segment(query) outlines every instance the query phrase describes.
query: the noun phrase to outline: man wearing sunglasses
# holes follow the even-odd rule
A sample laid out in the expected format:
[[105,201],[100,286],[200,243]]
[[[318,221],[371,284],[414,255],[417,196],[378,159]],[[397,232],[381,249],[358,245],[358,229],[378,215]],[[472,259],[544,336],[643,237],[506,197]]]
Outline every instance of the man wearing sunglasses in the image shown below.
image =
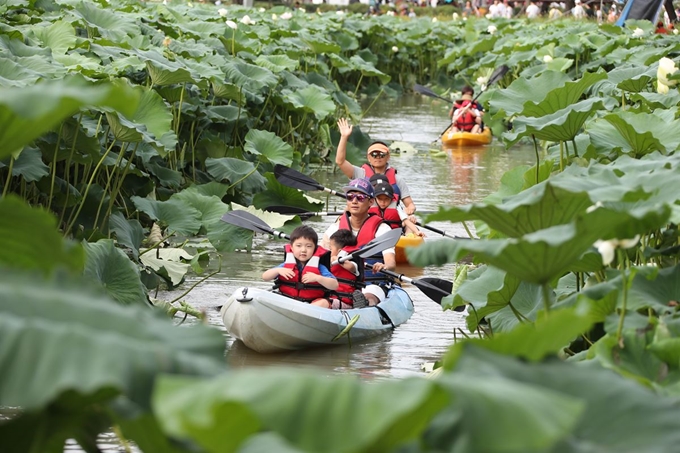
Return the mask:
[[[325,231],[321,245],[326,249],[330,249],[330,236],[340,229],[349,229],[357,238],[357,246],[362,247],[373,239],[391,231],[391,227],[379,216],[368,213],[373,203],[375,196],[374,189],[368,179],[353,179],[343,190],[347,197],[346,212],[333,224]],[[380,277],[385,278],[384,274],[378,274],[381,269],[394,270],[396,267],[395,248],[388,248],[382,252],[382,260],[372,261],[372,269],[366,271],[365,278],[375,279]],[[377,285],[369,285],[370,287],[387,285],[387,280],[376,281]],[[367,287],[364,291],[368,290],[372,294],[376,295],[375,288]],[[379,301],[383,300],[387,289],[382,289],[382,298],[378,296]]]
[[405,182],[398,176],[395,168],[389,165],[390,151],[388,146],[381,142],[375,142],[368,147],[367,154],[368,163],[358,167],[353,165],[346,160],[346,150],[348,139],[352,132],[353,128],[344,117],[337,121],[341,136],[336,153],[335,161],[338,166],[345,175],[352,180],[363,178],[367,179],[376,174],[384,174],[393,187],[395,195],[395,201],[399,201],[403,202],[406,214],[411,215],[415,213],[416,207],[411,197],[409,189]]

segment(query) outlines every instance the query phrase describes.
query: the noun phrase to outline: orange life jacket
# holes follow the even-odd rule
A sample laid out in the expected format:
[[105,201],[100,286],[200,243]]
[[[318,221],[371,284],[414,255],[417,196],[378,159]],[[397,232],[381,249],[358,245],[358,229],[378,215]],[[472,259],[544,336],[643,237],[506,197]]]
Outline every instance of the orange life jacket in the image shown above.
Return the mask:
[[[396,181],[397,169],[388,166],[384,174],[388,181],[391,186],[392,184],[394,195],[393,194],[394,201],[398,203],[401,198],[401,193]],[[375,171],[372,166],[366,163],[362,165],[366,175],[366,179],[370,179],[375,173]]]
[[307,284],[300,282],[304,274],[311,273],[321,275],[319,267],[321,257],[329,252],[322,247],[317,247],[315,253],[305,264],[301,272],[293,254],[291,244],[285,245],[285,258],[284,267],[294,271],[294,276],[291,278],[286,278],[280,275],[277,279],[277,285],[280,292],[285,295],[298,300],[308,302],[325,297],[328,289],[317,283],[311,283]]
[[[458,117],[454,125],[459,129],[465,131],[471,131],[475,124],[476,116],[470,111],[473,109],[478,109],[478,111],[481,107],[476,101],[472,106]],[[464,108],[472,102],[469,100],[457,101],[459,102],[454,103],[454,111],[453,115],[456,116],[456,111]]]

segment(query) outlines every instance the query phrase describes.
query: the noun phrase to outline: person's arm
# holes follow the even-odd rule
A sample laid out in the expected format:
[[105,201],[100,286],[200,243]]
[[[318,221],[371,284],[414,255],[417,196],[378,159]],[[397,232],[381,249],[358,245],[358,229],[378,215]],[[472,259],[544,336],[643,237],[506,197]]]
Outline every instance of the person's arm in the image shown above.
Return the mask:
[[341,136],[337,147],[335,160],[336,164],[348,178],[353,178],[354,172],[354,167],[350,162],[346,160],[346,150],[349,137],[351,135],[353,128],[344,117],[337,122]]
[[302,279],[301,278],[302,283],[317,283],[321,285],[330,290],[335,290],[338,288],[339,284],[336,278],[330,273],[326,267],[321,265],[319,266],[319,270],[323,275],[308,273],[303,274]]
[[416,225],[408,219],[403,220],[403,225],[406,233],[412,233],[417,236],[424,237],[425,235],[422,231],[418,229]]
[[273,268],[266,271],[262,274],[262,279],[265,281],[270,281],[275,279],[280,276],[284,276],[286,278],[292,278],[294,275],[294,271],[291,269],[285,268],[280,265],[280,266]]
[[416,211],[416,207],[411,197],[410,196],[406,198],[401,199],[404,204],[405,212],[409,215],[413,215]]

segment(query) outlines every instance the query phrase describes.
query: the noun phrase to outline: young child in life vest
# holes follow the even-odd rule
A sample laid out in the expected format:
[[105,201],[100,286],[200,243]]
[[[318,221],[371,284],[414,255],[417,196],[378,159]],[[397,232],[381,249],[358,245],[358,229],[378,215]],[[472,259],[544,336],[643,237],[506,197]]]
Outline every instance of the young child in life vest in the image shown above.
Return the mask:
[[262,274],[262,280],[267,281],[278,279],[279,290],[282,294],[298,300],[322,307],[329,307],[329,301],[325,298],[327,291],[332,291],[338,289],[338,282],[334,275],[320,262],[320,258],[329,252],[323,248],[318,246],[318,235],[311,227],[304,225],[294,229],[290,236],[290,242],[285,248],[285,261],[277,267],[269,269]]
[[405,234],[412,233],[417,236],[423,237],[424,233],[419,230],[415,224],[417,220],[414,216],[408,216],[402,208],[394,202],[393,194],[394,196],[393,188],[383,175],[374,175],[369,179],[374,188],[376,204],[369,209],[369,213],[378,215],[393,228],[403,228]]
[[449,111],[449,115],[452,120],[452,124],[451,128],[452,132],[459,132],[461,131],[475,133],[481,133],[482,129],[482,118],[483,110],[481,106],[478,102],[472,100],[474,92],[473,88],[469,86],[465,86],[462,90],[462,94],[461,99],[455,102]]
[[[352,293],[357,289],[356,284],[361,275],[359,267],[363,262],[360,258],[358,263],[353,260],[349,260],[336,264],[331,264],[331,272],[338,280],[338,288],[334,291],[338,298],[331,298],[329,308],[336,309],[341,309],[362,308],[360,307],[353,307]],[[356,238],[350,230],[340,229],[330,236],[331,263],[336,263],[339,258],[345,258],[358,248]]]

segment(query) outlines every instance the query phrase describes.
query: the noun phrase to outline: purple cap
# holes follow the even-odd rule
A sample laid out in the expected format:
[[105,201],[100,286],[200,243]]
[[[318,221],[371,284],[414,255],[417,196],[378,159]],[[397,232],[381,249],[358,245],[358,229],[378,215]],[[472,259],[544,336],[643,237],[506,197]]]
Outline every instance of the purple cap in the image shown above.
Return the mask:
[[347,186],[343,186],[342,190],[346,193],[353,191],[361,192],[373,198],[375,197],[374,189],[370,182],[366,179],[359,178],[350,181]]

